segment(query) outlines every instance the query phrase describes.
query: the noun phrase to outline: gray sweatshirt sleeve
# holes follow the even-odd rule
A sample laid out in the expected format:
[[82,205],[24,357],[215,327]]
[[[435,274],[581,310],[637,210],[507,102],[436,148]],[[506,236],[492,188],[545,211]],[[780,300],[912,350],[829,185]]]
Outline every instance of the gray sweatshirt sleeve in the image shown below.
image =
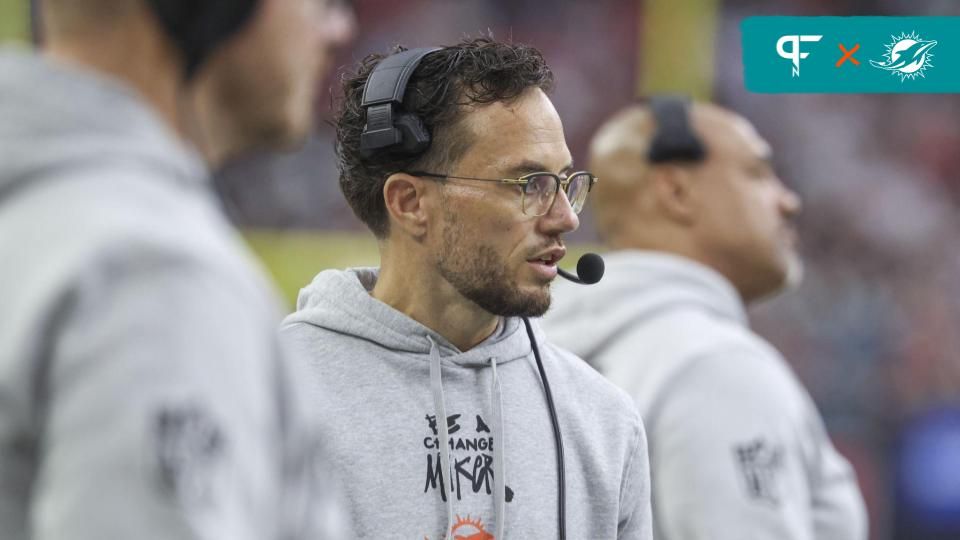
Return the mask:
[[765,368],[768,359],[741,355],[720,355],[692,360],[663,388],[658,402],[645,419],[650,430],[654,509],[658,539],[667,540],[742,540],[775,538],[779,540],[813,540],[813,523],[810,507],[810,487],[805,473],[803,449],[798,431],[799,407],[790,387]]
[[618,540],[652,540],[651,496],[648,451],[646,434],[643,424],[640,423],[635,445],[630,459],[627,466],[620,504],[621,511],[618,535]]
[[268,320],[232,274],[207,264],[159,252],[123,248],[120,256],[103,257],[66,292],[47,336],[52,353],[36,395],[39,405],[38,464],[31,496],[30,526],[34,540],[100,540],[108,538],[265,540],[277,537],[278,478],[281,474],[275,380],[269,359],[277,351]]

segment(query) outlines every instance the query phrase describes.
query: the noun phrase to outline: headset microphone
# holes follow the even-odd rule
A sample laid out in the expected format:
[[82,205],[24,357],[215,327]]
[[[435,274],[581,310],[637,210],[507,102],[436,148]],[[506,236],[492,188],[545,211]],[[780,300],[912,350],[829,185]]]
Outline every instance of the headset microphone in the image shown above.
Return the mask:
[[[564,456],[564,449],[561,432],[552,395],[541,357],[538,344],[531,324],[527,317],[523,319],[543,386],[548,408],[553,426],[557,453],[558,493],[558,528],[560,540],[566,540],[566,490]],[[594,284],[600,281],[604,273],[605,265],[602,257],[594,253],[587,253],[580,257],[577,263],[577,276],[558,268],[557,269],[559,275],[572,282],[587,285]]]
[[600,281],[604,274],[605,269],[605,265],[602,257],[594,253],[588,253],[581,256],[577,263],[577,275],[572,274],[558,267],[558,272],[560,276],[572,282],[587,285],[594,284]]

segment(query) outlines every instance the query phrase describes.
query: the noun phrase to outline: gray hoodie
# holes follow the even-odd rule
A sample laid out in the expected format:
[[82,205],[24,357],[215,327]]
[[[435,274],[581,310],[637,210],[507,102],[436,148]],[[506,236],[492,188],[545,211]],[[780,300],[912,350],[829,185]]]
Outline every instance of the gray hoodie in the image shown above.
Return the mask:
[[62,67],[28,52],[0,48],[0,535],[4,540],[205,539],[250,540],[316,538],[327,524],[315,471],[317,434],[309,418],[300,365],[281,355],[276,328],[280,312],[272,292],[225,218],[210,188],[204,164],[124,84],[75,68]]
[[[293,344],[309,355],[319,402],[317,411],[331,434],[332,460],[343,477],[350,516],[356,532],[363,538],[446,538],[505,539],[557,538],[558,477],[553,429],[528,336],[520,318],[506,318],[489,338],[468,351],[460,351],[442,336],[369,295],[378,277],[374,268],[322,272],[300,295],[297,311],[286,319],[283,331]],[[628,397],[574,356],[550,344],[533,325],[557,411],[565,451],[567,538],[574,539],[651,538],[646,442],[643,426]]]
[[744,307],[733,286],[716,271],[687,259],[656,252],[623,251],[605,255],[606,273],[602,281],[590,289],[559,285],[554,292],[554,305],[542,324],[552,340],[576,352],[633,396],[649,432],[654,515],[659,540],[739,540],[762,539],[795,540],[865,540],[866,520],[863,502],[850,465],[834,450],[813,402],[778,352],[748,328]]

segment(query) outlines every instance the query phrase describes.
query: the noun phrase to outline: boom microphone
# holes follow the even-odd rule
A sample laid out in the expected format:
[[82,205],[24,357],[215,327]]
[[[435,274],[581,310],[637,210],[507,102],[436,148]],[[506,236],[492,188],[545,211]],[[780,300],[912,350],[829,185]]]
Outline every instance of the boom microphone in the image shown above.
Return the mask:
[[572,282],[586,285],[598,283],[604,275],[605,265],[602,257],[594,253],[585,253],[577,262],[577,275],[574,275],[558,267],[557,270],[560,276]]

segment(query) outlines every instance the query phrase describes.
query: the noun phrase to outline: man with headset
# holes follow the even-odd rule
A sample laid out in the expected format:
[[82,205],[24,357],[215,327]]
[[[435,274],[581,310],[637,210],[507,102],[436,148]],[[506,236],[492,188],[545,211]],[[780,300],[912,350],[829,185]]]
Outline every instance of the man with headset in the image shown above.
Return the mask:
[[543,324],[551,338],[576,352],[633,396],[649,432],[654,515],[658,539],[737,540],[759,538],[790,540],[862,540],[867,537],[863,504],[851,466],[834,450],[811,399],[777,351],[748,328],[744,305],[796,283],[802,270],[792,220],[801,207],[798,196],[783,185],[771,167],[771,149],[745,118],[716,106],[666,97],[620,111],[599,130],[591,144],[591,164],[604,180],[604,190],[593,199],[599,232],[614,251],[606,256],[608,276],[590,290],[558,286],[555,306]]
[[379,240],[381,267],[322,272],[301,292],[297,310],[285,322],[285,335],[308,355],[316,375],[317,412],[331,432],[331,459],[342,477],[353,526],[362,538],[493,538],[650,539],[651,533],[646,446],[643,426],[628,397],[573,356],[547,341],[531,318],[539,317],[550,304],[549,288],[565,251],[563,236],[578,227],[578,214],[596,178],[574,168],[557,113],[547,95],[553,77],[538,50],[479,37],[440,49],[414,49],[389,56],[371,55],[344,83],[344,98],[337,120],[341,188],[354,211]]
[[299,0],[46,0],[44,16],[45,54],[9,49],[0,51],[0,529],[3,539],[282,539],[326,537],[328,505],[317,455],[319,438],[311,419],[297,363],[281,353],[276,329],[278,302],[216,202],[206,169],[251,148],[291,143],[303,137],[310,126],[315,87],[335,45],[351,33],[352,19],[337,6]]

